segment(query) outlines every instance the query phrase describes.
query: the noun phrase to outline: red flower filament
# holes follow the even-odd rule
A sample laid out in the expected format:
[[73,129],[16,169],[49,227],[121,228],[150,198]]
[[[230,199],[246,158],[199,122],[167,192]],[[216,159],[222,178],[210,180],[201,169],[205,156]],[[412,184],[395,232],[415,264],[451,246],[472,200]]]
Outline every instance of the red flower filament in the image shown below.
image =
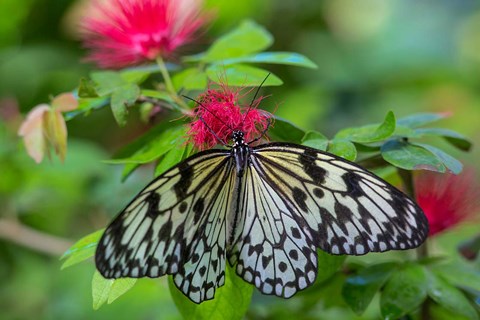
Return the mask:
[[266,111],[257,109],[258,105],[264,97],[260,97],[253,102],[251,106],[247,105],[243,106],[239,104],[240,95],[240,91],[232,91],[226,86],[221,86],[220,90],[209,89],[198,98],[199,104],[194,112],[195,120],[190,125],[190,129],[188,133],[193,143],[197,148],[202,149],[211,148],[219,143],[228,143],[234,130],[242,131],[245,135],[245,141],[248,142],[261,136],[263,132],[268,126],[271,115]]

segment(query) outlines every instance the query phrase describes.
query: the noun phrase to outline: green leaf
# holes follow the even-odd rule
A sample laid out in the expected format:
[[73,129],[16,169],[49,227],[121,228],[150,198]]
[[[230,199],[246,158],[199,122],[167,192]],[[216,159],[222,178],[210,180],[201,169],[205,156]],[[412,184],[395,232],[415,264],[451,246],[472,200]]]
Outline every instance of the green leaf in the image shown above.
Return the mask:
[[168,93],[169,92],[163,91],[152,90],[146,89],[142,89],[141,92],[141,96],[143,96],[157,99],[162,100],[169,102],[174,102]]
[[412,115],[399,119],[398,118],[397,124],[399,125],[406,126],[412,128],[414,128],[422,126],[439,120],[448,117],[448,115],[444,113],[420,113]]
[[339,269],[343,264],[346,258],[346,255],[332,255],[320,250],[317,251],[318,257],[318,268],[322,271],[317,274],[316,283],[317,284],[324,282],[332,277]]
[[440,136],[444,138],[451,144],[455,147],[465,151],[469,151],[472,147],[472,143],[469,139],[457,132],[452,130],[440,128],[420,128],[415,130],[417,135],[425,135]]
[[418,138],[418,134],[416,134],[415,129],[403,125],[399,125],[397,120],[397,123],[395,127],[395,130],[392,136],[402,137],[407,138]]
[[357,151],[355,145],[351,142],[347,140],[334,138],[336,139],[331,140],[329,143],[327,151],[341,157],[351,161],[355,160],[357,155]]
[[454,313],[465,316],[469,319],[478,319],[478,315],[476,311],[462,292],[441,278],[432,273],[428,273],[429,282],[428,289],[428,294],[430,298],[443,307],[448,310]]
[[118,298],[130,290],[136,283],[138,279],[132,278],[120,278],[122,279],[118,279],[114,280],[109,292],[108,299],[107,303],[110,304]]
[[216,40],[202,57],[202,61],[209,62],[236,57],[244,56],[253,53],[261,51],[269,47],[273,42],[273,36],[263,27],[250,20],[246,20],[241,23],[239,27],[221,37]]
[[381,263],[383,264],[372,265],[361,270],[358,274],[348,277],[345,282],[342,289],[342,295],[345,301],[357,315],[361,315],[367,308],[376,294],[389,278],[396,267],[396,263]]
[[111,99],[111,106],[114,117],[116,121],[120,126],[124,126],[126,123],[126,116],[128,112],[127,107],[132,106],[136,101],[140,95],[140,89],[137,85],[133,84],[127,84],[113,91]]
[[98,95],[95,89],[95,85],[93,81],[85,78],[81,78],[78,90],[78,96],[81,98],[93,98],[98,97]]
[[327,137],[320,133],[315,131],[308,131],[302,139],[301,144],[302,142],[302,145],[308,146],[319,150],[326,151],[328,146],[329,141]]
[[428,282],[425,270],[422,266],[414,264],[406,264],[400,269],[394,272],[387,282],[382,293],[380,302],[381,306],[381,313],[385,319],[397,319],[411,312],[421,305],[427,296]]
[[206,73],[202,71],[197,68],[188,68],[174,75],[172,79],[174,86],[177,90],[204,90],[207,86],[207,82],[208,82]]
[[439,304],[431,303],[429,306],[429,319],[440,320],[472,320],[455,313],[453,313],[440,305]]
[[123,80],[124,80],[128,83],[133,84],[140,84],[146,80],[150,75],[152,71],[134,67],[135,68],[130,68],[122,70],[120,74]]
[[96,98],[83,98],[79,99],[79,104],[77,109],[73,111],[68,112],[64,114],[64,117],[66,121],[70,120],[82,114],[87,114],[91,112],[93,110],[99,109],[101,108],[109,105],[110,99],[109,97],[100,97]]
[[408,170],[427,170],[445,173],[446,169],[442,162],[434,154],[422,147],[414,145],[404,141],[394,140],[390,140],[381,147],[381,153],[383,158],[388,162],[397,167]]
[[432,267],[431,270],[452,284],[464,288],[470,288],[480,292],[480,272],[474,267],[472,265],[465,262],[456,261],[446,264],[440,264]]
[[61,269],[63,269],[76,264],[85,260],[91,257],[95,254],[96,246],[102,235],[105,229],[101,229],[84,237],[79,240],[62,255],[61,260],[66,259],[66,261],[62,264]]
[[127,84],[128,84],[122,77],[120,73],[113,71],[100,71],[96,72],[92,72],[90,75],[91,79],[95,82],[96,86],[96,91],[98,95],[102,96],[110,94],[117,89]]
[[125,293],[132,288],[135,283],[137,279],[126,278],[118,279],[106,279],[97,271],[95,271],[92,281],[92,287],[93,309],[98,310],[101,306],[107,302],[109,304]]
[[227,59],[221,61],[221,64],[225,65],[243,63],[265,63],[278,64],[298,66],[315,69],[318,68],[316,64],[306,57],[300,54],[291,52],[262,52],[257,54],[235,58]]
[[[122,150],[117,157],[127,156],[126,157],[103,161],[106,163],[119,164],[127,163],[134,164],[141,164],[151,162],[166,154],[168,151],[182,143],[185,135],[185,127],[181,126],[167,127],[163,126],[150,132]],[[159,129],[164,129],[159,132]]]
[[[229,86],[253,87],[257,87],[261,85],[265,87],[268,86],[278,86],[283,84],[282,80],[270,72],[266,70],[254,67],[237,64],[228,66],[218,65],[212,65],[208,67],[206,71],[209,78],[216,83],[222,83],[227,81]],[[266,81],[262,84],[262,83],[266,78]],[[268,79],[266,75],[269,75]]]
[[214,299],[202,302],[201,304],[196,304],[190,300],[177,288],[173,282],[172,277],[169,277],[169,285],[173,300],[184,319],[199,320],[203,319],[207,320],[239,319],[243,319],[249,307],[254,287],[235,274],[235,271],[226,263],[225,276],[225,284],[216,291]]
[[295,143],[302,143],[302,139],[305,135],[305,131],[295,125],[287,120],[276,116],[274,116],[274,122],[270,129],[269,128],[268,135],[275,141],[283,141]]
[[454,174],[458,174],[462,171],[463,167],[462,163],[453,157],[441,150],[437,148],[427,144],[414,143],[414,145],[420,146],[429,151],[436,156],[440,160],[441,160],[446,167],[447,168]]
[[386,139],[390,137],[395,131],[396,124],[395,117],[393,112],[389,111],[386,116],[383,122],[379,125],[369,125],[356,128],[349,128],[339,131],[335,137],[336,138],[347,139],[359,143],[369,143],[381,141]]
[[193,148],[192,144],[187,144],[186,145],[184,141],[178,148],[172,148],[159,162],[155,169],[154,176],[158,176],[179,163],[188,156]]
[[[165,121],[157,125],[149,130],[144,134],[132,142],[129,143],[117,152],[115,154],[113,157],[114,161],[120,159],[124,158],[128,158],[139,152],[146,147],[147,144],[154,144],[164,132],[170,130],[175,127],[182,127],[177,123],[171,122],[170,119],[165,119]],[[106,163],[109,163],[110,160],[107,160]]]
[[141,165],[134,163],[126,163],[122,171],[121,178],[121,182],[123,182]]
[[92,283],[92,287],[93,309],[97,310],[104,304],[108,301],[110,290],[115,280],[111,279],[106,279],[97,271],[95,271],[93,276]]

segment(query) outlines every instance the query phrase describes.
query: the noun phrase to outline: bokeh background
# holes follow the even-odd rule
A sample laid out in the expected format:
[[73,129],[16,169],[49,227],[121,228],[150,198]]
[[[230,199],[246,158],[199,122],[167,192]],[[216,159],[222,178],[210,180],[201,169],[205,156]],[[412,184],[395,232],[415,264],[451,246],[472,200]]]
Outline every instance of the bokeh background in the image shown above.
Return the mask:
[[[118,128],[109,109],[105,108],[85,118],[79,117],[69,122],[69,148],[66,161],[62,164],[55,160],[36,165],[26,154],[16,132],[24,114],[37,104],[49,101],[50,96],[76,88],[80,77],[87,75],[92,66],[81,62],[84,52],[77,37],[76,24],[83,0],[0,0],[0,319],[178,319],[180,315],[172,303],[165,280],[142,280],[129,292],[114,303],[93,312],[91,297],[91,278],[95,267],[91,261],[61,271],[59,257],[65,248],[79,238],[103,227],[152,176],[151,167],[136,171],[124,184],[120,183],[121,168],[101,163],[145,128],[135,120],[124,128]],[[189,50],[199,52],[218,36],[238,25],[243,19],[250,18],[265,26],[276,37],[271,51],[294,51],[304,54],[320,67],[316,70],[279,66],[267,67],[285,81],[283,86],[267,88],[266,93],[273,95],[263,103],[277,108],[276,113],[305,129],[315,129],[330,137],[341,128],[381,121],[389,109],[400,117],[415,112],[448,112],[452,115],[440,125],[459,131],[476,142],[480,137],[480,2],[473,0],[362,0],[332,0],[324,1],[302,0],[249,0],[235,1],[207,0],[206,6],[215,10],[217,16],[202,39]],[[296,318],[358,319],[334,298],[340,299],[338,292],[330,294],[326,285],[326,300],[315,301],[314,315],[295,314]],[[285,317],[295,310],[295,297],[285,305],[281,299],[268,299],[255,295],[249,318]],[[436,238],[435,250],[449,252],[476,227],[470,226],[451,231]],[[469,153],[461,153],[438,140],[439,145],[466,164],[480,170],[478,147]],[[373,306],[363,318],[378,318],[377,312]]]

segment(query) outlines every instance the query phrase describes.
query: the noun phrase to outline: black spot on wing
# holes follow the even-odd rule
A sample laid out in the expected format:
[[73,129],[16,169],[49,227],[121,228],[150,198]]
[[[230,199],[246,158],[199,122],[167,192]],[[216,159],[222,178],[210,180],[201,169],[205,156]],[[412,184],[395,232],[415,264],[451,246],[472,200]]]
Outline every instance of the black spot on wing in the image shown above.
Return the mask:
[[273,258],[273,256],[262,256],[262,264],[263,268],[266,268],[270,262]]
[[306,212],[308,211],[308,207],[306,203],[307,195],[306,193],[297,187],[294,187],[292,191],[293,195],[293,197],[296,203],[300,208],[302,211]]
[[293,227],[292,225],[291,230],[292,236],[296,239],[301,239],[301,235],[299,229],[297,227]]
[[315,164],[315,161],[317,157],[317,153],[313,150],[307,149],[303,153],[299,155],[299,161],[302,165],[306,174],[311,178],[313,182],[317,185],[324,183],[326,174],[326,170],[322,168]]
[[325,194],[323,190],[319,188],[315,188],[313,191],[314,196],[315,196],[320,199],[324,197]]
[[293,249],[289,251],[289,257],[294,260],[297,261],[299,257],[298,255],[298,251]]
[[152,192],[145,198],[145,202],[146,202],[148,206],[147,213],[146,213],[148,217],[153,218],[157,217],[159,214],[159,204],[161,197],[157,192]]
[[360,186],[359,184],[360,180],[359,176],[356,173],[352,172],[347,172],[342,175],[342,178],[346,185],[347,189],[347,194],[354,198],[358,198],[364,194],[364,192]]
[[194,213],[194,222],[196,225],[202,216],[204,209],[204,202],[203,198],[199,198],[195,203],[192,209]]
[[178,169],[180,173],[180,179],[173,187],[178,201],[179,200],[184,199],[192,182],[193,173],[193,169],[187,162],[183,162],[178,165]]
[[180,214],[181,213],[183,213],[187,210],[188,206],[188,205],[185,201],[181,203],[179,207]]

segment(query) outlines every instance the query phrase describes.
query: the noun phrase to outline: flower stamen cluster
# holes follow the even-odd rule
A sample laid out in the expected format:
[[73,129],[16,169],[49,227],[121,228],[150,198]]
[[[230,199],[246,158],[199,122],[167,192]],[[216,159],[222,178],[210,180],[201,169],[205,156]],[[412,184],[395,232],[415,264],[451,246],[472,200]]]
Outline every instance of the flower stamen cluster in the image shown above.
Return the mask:
[[269,124],[271,114],[263,110],[257,108],[264,97],[258,98],[249,105],[241,105],[239,101],[242,97],[240,93],[241,90],[234,91],[224,85],[218,89],[209,89],[198,98],[198,104],[193,115],[195,119],[190,125],[190,129],[188,133],[193,143],[197,148],[202,149],[211,148],[217,144],[229,142],[233,131],[238,130],[244,132],[246,142],[256,139],[261,136]]

